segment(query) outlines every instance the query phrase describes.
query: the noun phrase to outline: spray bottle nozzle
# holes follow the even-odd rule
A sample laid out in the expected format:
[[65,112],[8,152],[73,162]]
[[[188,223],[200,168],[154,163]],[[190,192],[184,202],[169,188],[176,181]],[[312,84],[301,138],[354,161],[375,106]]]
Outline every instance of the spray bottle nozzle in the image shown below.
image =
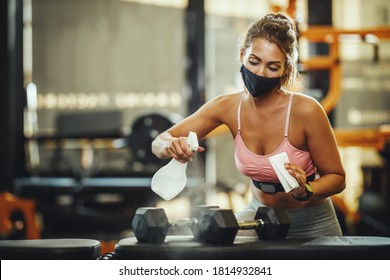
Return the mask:
[[190,147],[193,152],[194,150],[194,152],[198,150],[199,146],[197,135],[195,132],[190,131],[187,139],[187,143]]

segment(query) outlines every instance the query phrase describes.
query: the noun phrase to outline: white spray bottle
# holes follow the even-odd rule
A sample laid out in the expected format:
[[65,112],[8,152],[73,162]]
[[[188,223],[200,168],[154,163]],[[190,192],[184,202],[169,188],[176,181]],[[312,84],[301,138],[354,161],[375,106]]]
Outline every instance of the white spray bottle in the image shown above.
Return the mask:
[[[151,189],[157,194],[161,197],[166,200],[170,200],[175,197],[183,190],[187,182],[186,169],[189,162],[182,163],[173,158],[169,163],[158,170],[154,175],[151,182]],[[196,132],[190,132],[187,139],[187,143],[193,151],[197,150],[199,146]]]

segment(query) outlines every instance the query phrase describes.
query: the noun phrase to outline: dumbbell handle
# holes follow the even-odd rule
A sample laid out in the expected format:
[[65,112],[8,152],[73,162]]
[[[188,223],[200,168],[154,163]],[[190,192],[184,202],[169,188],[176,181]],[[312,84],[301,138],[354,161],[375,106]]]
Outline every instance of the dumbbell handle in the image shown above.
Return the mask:
[[245,221],[241,221],[238,223],[239,227],[240,230],[244,230],[255,229],[262,228],[264,225],[264,221],[261,219],[257,219],[259,220]]
[[170,228],[180,228],[193,225],[193,224],[197,223],[197,219],[193,218],[180,218],[170,222]]

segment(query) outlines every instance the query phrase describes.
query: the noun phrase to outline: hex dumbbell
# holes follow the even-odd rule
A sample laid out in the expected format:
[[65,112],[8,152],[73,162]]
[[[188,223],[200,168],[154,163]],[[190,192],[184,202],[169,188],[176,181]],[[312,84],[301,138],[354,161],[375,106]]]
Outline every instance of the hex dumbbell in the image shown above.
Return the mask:
[[179,219],[169,222],[168,218],[163,208],[147,207],[142,207],[137,209],[132,222],[132,230],[139,243],[163,243],[167,235],[169,228],[189,227],[195,239],[199,240],[203,239],[202,234],[203,232],[199,229],[199,225],[205,212],[207,209],[218,208],[217,206],[198,205],[192,208],[191,218],[185,218]]
[[290,221],[285,210],[276,208],[264,207],[259,207],[256,213],[254,220],[248,221],[242,221],[238,222],[232,210],[226,209],[207,209],[199,226],[202,236],[204,242],[224,245],[233,243],[239,230],[255,230],[259,239],[270,239],[274,240],[285,239],[290,226]]

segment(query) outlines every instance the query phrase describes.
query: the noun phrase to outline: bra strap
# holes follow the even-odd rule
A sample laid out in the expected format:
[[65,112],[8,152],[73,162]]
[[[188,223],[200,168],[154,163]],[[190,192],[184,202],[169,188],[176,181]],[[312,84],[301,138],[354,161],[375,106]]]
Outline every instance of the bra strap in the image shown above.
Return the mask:
[[286,117],[285,126],[284,137],[287,138],[288,136],[289,121],[290,117],[291,110],[293,97],[295,95],[292,93],[291,92],[289,100],[287,113]]
[[240,132],[241,126],[240,118],[241,108],[242,103],[244,95],[244,93],[243,93],[238,106],[237,113],[238,130],[238,132]]

